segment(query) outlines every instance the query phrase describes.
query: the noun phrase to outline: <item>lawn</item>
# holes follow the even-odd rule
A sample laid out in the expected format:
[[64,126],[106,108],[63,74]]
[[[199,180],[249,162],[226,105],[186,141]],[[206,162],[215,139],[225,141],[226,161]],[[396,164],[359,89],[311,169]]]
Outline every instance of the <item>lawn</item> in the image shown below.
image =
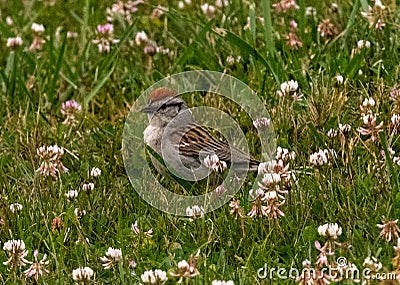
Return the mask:
[[[0,284],[230,284],[323,284],[330,283],[352,284],[356,281],[365,284],[400,282],[400,242],[397,221],[400,217],[399,173],[400,169],[400,68],[400,12],[395,0],[320,1],[268,0],[252,2],[243,0],[191,1],[75,1],[44,0],[0,2],[0,247]],[[257,174],[249,174],[245,183],[216,210],[204,213],[199,205],[184,206],[186,216],[170,214],[151,206],[131,183],[124,155],[124,143],[127,119],[137,119],[130,109],[152,85],[174,74],[197,70],[213,71],[235,78],[253,90],[257,100],[244,98],[267,110],[270,117],[256,120],[247,113],[243,105],[215,94],[204,92],[192,92],[181,96],[191,108],[204,106],[221,110],[236,122],[244,134],[251,154],[262,161]],[[145,175],[152,175],[172,191],[186,192],[185,183],[160,176],[152,167],[152,172],[138,173],[146,181],[153,181]],[[274,129],[273,155],[267,159],[261,147],[266,139],[259,130],[266,127]],[[219,185],[199,183],[187,195],[212,191]],[[151,164],[152,150],[137,149],[138,157]],[[157,198],[156,186],[149,182],[145,188]]]

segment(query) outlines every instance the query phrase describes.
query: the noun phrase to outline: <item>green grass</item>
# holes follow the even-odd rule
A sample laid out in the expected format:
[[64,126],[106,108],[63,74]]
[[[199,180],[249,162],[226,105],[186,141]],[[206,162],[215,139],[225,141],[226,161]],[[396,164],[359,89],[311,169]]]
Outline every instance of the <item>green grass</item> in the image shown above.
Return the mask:
[[[0,4],[0,61],[0,219],[0,245],[11,239],[23,239],[29,252],[26,258],[33,261],[33,251],[48,255],[49,273],[39,278],[38,284],[73,284],[72,270],[82,266],[89,266],[95,271],[95,284],[140,284],[140,274],[149,269],[161,269],[168,272],[176,271],[177,263],[201,250],[197,265],[200,275],[184,282],[188,284],[211,284],[211,280],[233,280],[237,284],[274,284],[279,281],[260,280],[256,271],[263,266],[302,269],[302,260],[309,259],[314,264],[319,253],[314,245],[314,240],[325,241],[318,235],[317,227],[325,223],[337,223],[344,229],[331,261],[342,255],[362,269],[366,256],[376,256],[383,265],[381,272],[391,272],[395,241],[387,242],[379,236],[382,217],[392,220],[400,218],[399,167],[390,160],[389,147],[400,153],[399,135],[390,128],[391,113],[399,108],[389,98],[390,90],[399,80],[399,12],[396,6],[384,1],[390,8],[383,31],[370,28],[366,19],[360,16],[366,1],[338,1],[338,12],[330,11],[330,1],[320,1],[315,4],[317,13],[315,17],[304,15],[307,6],[314,5],[312,0],[299,3],[299,9],[278,14],[271,5],[276,1],[257,2],[251,9],[247,1],[232,0],[228,7],[218,8],[213,19],[206,18],[196,0],[182,11],[174,1],[162,1],[170,10],[159,18],[150,17],[157,1],[139,5],[130,23],[121,17],[114,20],[114,37],[121,41],[112,45],[110,53],[100,53],[92,40],[97,38],[96,25],[107,23],[106,10],[113,1],[76,1],[56,1],[52,7],[49,1],[19,1]],[[286,196],[286,202],[281,208],[286,215],[279,220],[245,217],[242,222],[229,214],[230,208],[228,204],[192,222],[187,218],[165,214],[147,204],[133,189],[126,174],[121,153],[124,122],[134,102],[149,86],[168,75],[198,69],[225,72],[248,84],[260,96],[270,113],[277,137],[277,144],[295,152],[297,156],[290,166],[299,180]],[[34,171],[41,165],[36,149],[43,145],[55,144],[66,149],[61,162],[70,170],[58,178],[48,178]],[[385,124],[375,143],[356,131],[362,124],[359,106],[366,97],[374,97],[376,104],[374,111]],[[243,112],[235,107],[229,112],[241,125],[251,143],[249,147],[253,155],[259,155],[257,132]],[[136,33],[143,30],[158,45],[173,51],[172,55],[157,53],[150,58],[135,42]],[[0,264],[0,280],[1,284],[24,284],[32,282],[22,274],[29,266],[14,269]],[[299,103],[276,95],[281,83],[291,79],[298,81],[304,99]],[[62,103],[72,99],[83,105],[75,126],[62,125],[64,118],[60,111]],[[309,162],[310,154],[326,148],[334,148],[339,156],[329,165],[314,167]],[[109,270],[103,269],[101,259],[108,247],[121,248],[124,260]],[[43,37],[47,41],[39,51],[28,51],[34,36],[30,29],[33,21],[46,27]],[[322,38],[316,28],[325,18],[330,18],[340,32],[331,39]],[[296,50],[287,45],[285,35],[290,32],[289,22],[293,18],[298,24],[297,34],[304,46]],[[351,124],[352,128],[343,145],[338,138],[328,138],[327,133],[330,128],[337,128],[339,122]],[[250,180],[236,195],[246,215],[252,207],[247,194],[254,181]],[[15,50],[6,47],[7,37],[21,36],[24,44]],[[132,234],[131,225],[137,220],[141,231],[154,230],[151,238]],[[354,54],[359,39],[371,41],[371,47]],[[80,195],[70,202],[64,195],[65,191],[77,189]],[[82,184],[95,183],[95,188],[89,195],[81,190]],[[197,96],[188,105],[213,105]],[[23,205],[23,211],[12,213],[9,207],[13,202]],[[95,179],[88,173],[94,167],[100,168],[103,174]],[[86,209],[86,215],[79,219],[74,216],[74,208]],[[228,55],[241,58],[239,63],[226,65]],[[132,275],[128,263],[134,260],[137,264],[136,275]],[[56,230],[51,226],[55,217],[61,217],[61,225]],[[335,77],[339,73],[345,78],[344,84],[337,85]],[[77,38],[67,38],[66,31],[78,32]],[[0,249],[0,261],[7,261],[7,253]],[[5,23],[7,15],[14,19],[11,27]],[[250,17],[250,28],[245,31],[246,17]],[[167,284],[175,284],[177,279],[170,276]],[[259,17],[265,17],[266,27],[261,24]],[[228,103],[223,108],[236,106]]]

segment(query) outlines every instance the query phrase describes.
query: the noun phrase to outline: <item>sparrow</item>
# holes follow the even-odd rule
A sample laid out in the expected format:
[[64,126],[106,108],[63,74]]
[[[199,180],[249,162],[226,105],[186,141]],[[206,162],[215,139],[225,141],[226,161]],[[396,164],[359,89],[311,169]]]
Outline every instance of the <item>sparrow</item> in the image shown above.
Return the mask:
[[[195,122],[188,106],[184,100],[178,97],[176,93],[171,89],[165,87],[161,87],[151,91],[147,105],[140,112],[148,114],[149,124],[144,131],[144,142],[162,157],[168,166],[171,166],[173,174],[190,181],[197,181],[206,177],[209,173],[209,168],[205,166],[204,160],[217,156],[220,161],[235,171],[242,173],[248,170],[253,171],[257,171],[260,162],[251,157],[243,151],[230,145],[224,141],[217,139],[205,128]],[[152,161],[154,165],[161,173],[165,173],[164,167],[152,156]]]

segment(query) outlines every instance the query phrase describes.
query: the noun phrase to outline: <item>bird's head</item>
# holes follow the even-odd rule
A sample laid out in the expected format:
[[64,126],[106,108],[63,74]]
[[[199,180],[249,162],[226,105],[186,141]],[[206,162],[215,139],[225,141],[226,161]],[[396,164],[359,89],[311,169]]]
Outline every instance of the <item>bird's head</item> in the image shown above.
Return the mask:
[[143,113],[147,113],[149,117],[150,123],[154,120],[159,123],[167,123],[177,116],[181,112],[188,109],[185,101],[178,97],[174,91],[165,87],[161,87],[156,89],[151,92],[147,106],[140,111]]

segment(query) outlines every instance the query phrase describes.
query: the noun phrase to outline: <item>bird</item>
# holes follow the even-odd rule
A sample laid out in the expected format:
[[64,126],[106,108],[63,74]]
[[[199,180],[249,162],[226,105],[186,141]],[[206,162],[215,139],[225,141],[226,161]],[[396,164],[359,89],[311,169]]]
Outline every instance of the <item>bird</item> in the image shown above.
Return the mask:
[[[191,181],[198,181],[208,176],[210,170],[203,161],[207,160],[223,164],[240,173],[247,173],[248,170],[253,171],[257,171],[260,162],[243,151],[233,146],[230,146],[227,142],[217,139],[204,127],[195,122],[188,106],[184,100],[178,97],[176,93],[171,89],[166,87],[160,87],[153,90],[149,96],[148,104],[140,111],[148,115],[149,124],[143,132],[144,138],[144,142],[163,158],[164,162],[170,167],[168,170],[179,177]],[[151,157],[153,164],[159,172],[165,174],[165,168],[158,160]]]

